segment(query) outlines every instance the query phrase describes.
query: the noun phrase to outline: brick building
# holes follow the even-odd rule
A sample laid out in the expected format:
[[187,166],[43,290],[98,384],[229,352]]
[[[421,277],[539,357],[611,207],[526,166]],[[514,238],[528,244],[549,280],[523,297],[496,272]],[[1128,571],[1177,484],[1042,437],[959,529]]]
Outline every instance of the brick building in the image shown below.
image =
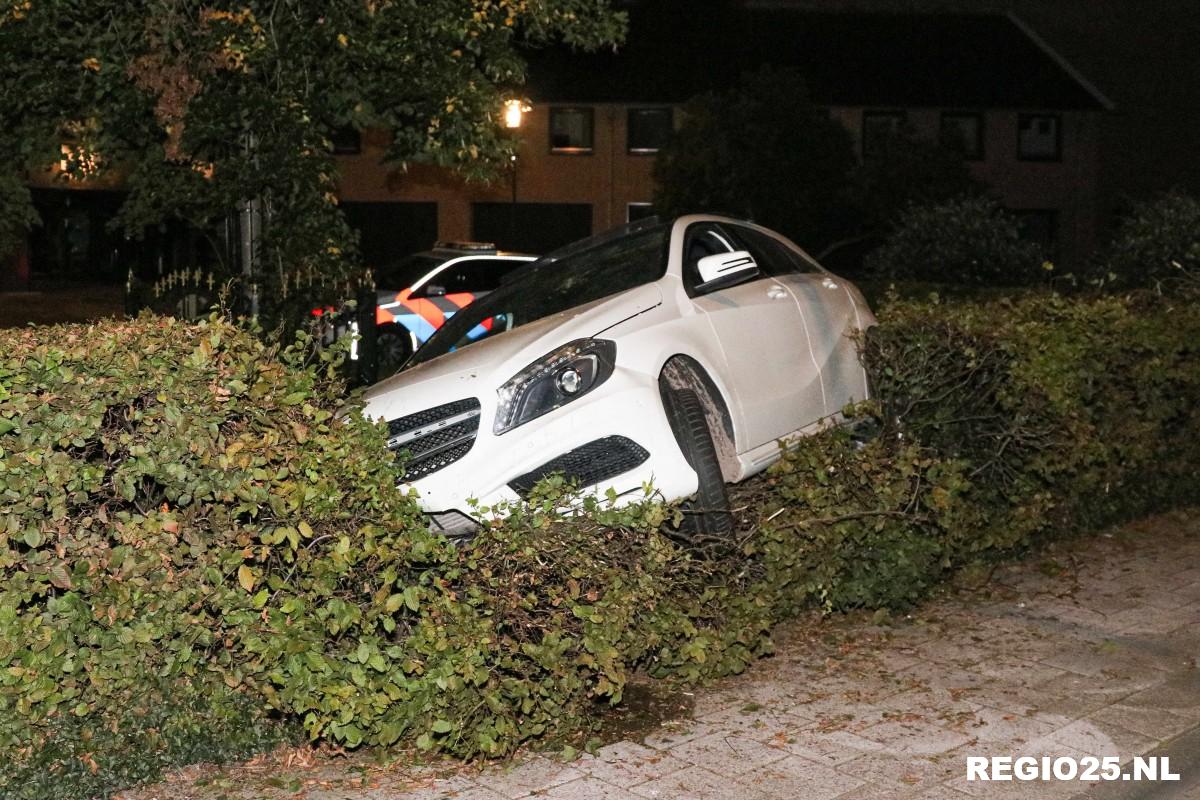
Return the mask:
[[658,12],[635,13],[629,43],[618,53],[588,55],[552,50],[532,54],[528,92],[532,107],[522,122],[520,155],[510,176],[490,186],[464,184],[432,169],[416,169],[397,177],[377,163],[385,141],[368,132],[355,152],[341,156],[341,196],[372,260],[426,246],[433,238],[493,240],[506,247],[539,252],[645,214],[653,194],[652,158],[679,120],[679,105],[696,93],[727,86],[742,73],[765,64],[796,67],[805,76],[813,99],[847,127],[864,153],[878,136],[901,125],[930,140],[957,139],[972,173],[991,187],[1005,206],[1021,215],[1028,235],[1047,244],[1058,259],[1072,264],[1096,248],[1103,214],[1098,199],[1101,118],[1113,104],[1023,22],[1012,14],[951,14],[827,12],[787,9],[728,7],[721,18],[687,18],[665,2]]

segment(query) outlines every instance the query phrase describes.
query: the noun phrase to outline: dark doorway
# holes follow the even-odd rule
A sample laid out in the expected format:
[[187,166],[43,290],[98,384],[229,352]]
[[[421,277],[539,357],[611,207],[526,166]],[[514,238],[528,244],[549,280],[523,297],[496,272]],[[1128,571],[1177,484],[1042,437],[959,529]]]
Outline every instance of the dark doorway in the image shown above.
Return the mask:
[[547,253],[563,245],[592,235],[592,205],[586,204],[515,203],[473,203],[473,239],[480,241],[494,242],[502,249],[539,255]]
[[376,271],[385,269],[411,253],[429,249],[437,238],[438,226],[438,210],[435,202],[342,202],[341,206],[348,224],[360,234],[360,251],[366,265]]

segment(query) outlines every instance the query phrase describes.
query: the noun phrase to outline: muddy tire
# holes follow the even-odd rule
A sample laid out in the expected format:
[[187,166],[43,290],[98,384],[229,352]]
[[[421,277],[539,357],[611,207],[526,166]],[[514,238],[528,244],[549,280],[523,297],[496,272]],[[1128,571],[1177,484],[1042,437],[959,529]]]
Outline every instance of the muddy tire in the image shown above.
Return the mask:
[[695,391],[688,389],[669,389],[663,395],[664,407],[673,432],[685,459],[698,475],[698,487],[695,497],[683,504],[684,518],[679,527],[667,532],[674,538],[697,549],[708,550],[728,543],[734,528],[728,497],[712,436],[708,426],[704,407]]

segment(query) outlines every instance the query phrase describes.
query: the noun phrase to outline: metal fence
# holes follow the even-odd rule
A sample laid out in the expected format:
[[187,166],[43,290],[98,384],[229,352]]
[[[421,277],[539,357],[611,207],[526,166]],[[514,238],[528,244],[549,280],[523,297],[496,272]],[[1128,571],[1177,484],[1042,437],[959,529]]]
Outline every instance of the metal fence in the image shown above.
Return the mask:
[[256,319],[264,330],[288,333],[301,329],[310,334],[317,347],[326,347],[347,336],[353,336],[349,357],[344,365],[346,379],[351,386],[370,385],[379,378],[379,350],[376,332],[376,292],[369,274],[362,280],[348,282],[335,293],[341,299],[323,303],[319,298],[330,295],[332,287],[315,284],[310,274],[307,279],[299,272],[282,280],[283,289],[275,296],[264,298],[260,283],[248,283],[240,276],[221,275],[211,270],[196,268],[176,270],[162,274],[154,282],[139,281],[130,269],[125,286],[125,313],[132,318],[145,311],[191,321],[202,319],[215,312],[234,318]]

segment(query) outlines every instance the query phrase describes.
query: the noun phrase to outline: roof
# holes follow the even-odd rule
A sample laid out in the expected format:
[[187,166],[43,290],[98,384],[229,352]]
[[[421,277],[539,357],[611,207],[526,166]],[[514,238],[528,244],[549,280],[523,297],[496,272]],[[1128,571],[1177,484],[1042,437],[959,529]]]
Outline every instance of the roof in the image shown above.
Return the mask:
[[529,88],[535,102],[679,103],[700,92],[728,87],[741,74],[765,65],[796,67],[805,77],[814,103],[840,106],[1085,109],[1111,108],[1111,103],[1018,18],[1001,14],[817,12],[795,9],[741,9],[731,6],[699,14],[674,0],[658,0],[632,10],[628,41],[620,51],[585,55],[559,47],[529,52]]

